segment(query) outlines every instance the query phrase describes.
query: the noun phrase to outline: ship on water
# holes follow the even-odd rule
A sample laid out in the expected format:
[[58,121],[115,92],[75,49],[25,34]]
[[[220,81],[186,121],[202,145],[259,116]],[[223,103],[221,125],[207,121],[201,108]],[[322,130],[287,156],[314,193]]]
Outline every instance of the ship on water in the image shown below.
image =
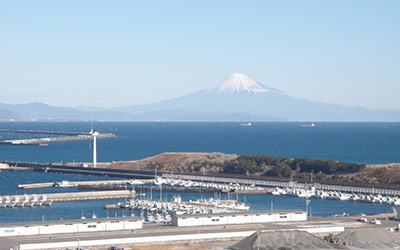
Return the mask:
[[239,125],[246,127],[252,126],[252,123],[248,122],[246,123],[242,123]]
[[315,127],[315,124],[313,123],[309,124],[299,124],[300,127]]

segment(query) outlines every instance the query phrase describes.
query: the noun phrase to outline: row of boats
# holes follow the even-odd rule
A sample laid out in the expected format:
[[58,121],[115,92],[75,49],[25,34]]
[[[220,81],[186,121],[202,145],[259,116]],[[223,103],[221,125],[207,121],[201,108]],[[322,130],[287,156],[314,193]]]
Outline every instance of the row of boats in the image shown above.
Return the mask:
[[143,210],[147,212],[153,212],[157,211],[159,212],[166,211],[173,214],[185,214],[208,213],[217,213],[231,211],[246,211],[250,209],[250,206],[246,205],[245,203],[234,200],[209,199],[200,199],[193,201],[183,202],[180,200],[180,196],[174,196],[172,202],[164,201],[154,201],[148,200],[134,199],[118,204],[123,208],[128,208],[136,210]]
[[173,214],[177,215],[188,214],[205,214],[220,213],[238,211],[245,211],[250,209],[250,206],[246,205],[245,203],[234,200],[224,200],[211,198],[207,199],[199,199],[194,201],[182,202],[181,197],[179,196],[174,196],[170,202],[166,201],[154,201],[142,199],[134,199],[118,204],[122,208],[127,208],[138,211],[144,218],[147,223],[167,223],[171,221],[171,215]]
[[256,191],[264,190],[266,189],[262,187],[258,187],[254,185],[243,185],[236,183],[225,184],[217,183],[206,182],[187,180],[179,179],[167,178],[163,178],[158,176],[154,181],[155,186],[156,185],[165,185],[181,187],[196,187],[203,188],[220,190],[241,191]]
[[394,196],[384,196],[380,194],[363,194],[349,193],[334,191],[317,190],[315,187],[311,187],[311,189],[295,188],[282,188],[276,187],[270,194],[277,195],[286,195],[304,198],[313,198],[326,199],[346,201],[357,201],[383,204],[400,205],[400,197]]
[[23,207],[46,206],[50,206],[52,203],[52,201],[47,199],[48,198],[44,195],[40,196],[36,195],[24,195],[22,199],[18,196],[11,197],[9,196],[0,197],[0,208],[4,208]]

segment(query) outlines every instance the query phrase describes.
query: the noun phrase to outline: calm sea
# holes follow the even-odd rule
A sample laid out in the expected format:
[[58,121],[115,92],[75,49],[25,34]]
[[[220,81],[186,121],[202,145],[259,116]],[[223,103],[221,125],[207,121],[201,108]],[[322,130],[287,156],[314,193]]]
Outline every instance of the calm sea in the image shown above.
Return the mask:
[[[301,127],[299,123],[253,123],[251,127],[240,126],[240,123],[155,123],[139,122],[137,123],[94,123],[95,130],[105,133],[110,132],[115,134],[118,138],[98,140],[98,161],[134,160],[166,152],[218,152],[242,154],[265,154],[284,157],[304,157],[370,164],[400,162],[400,123],[315,123],[316,127]],[[91,141],[52,142],[46,147],[0,145],[0,160],[43,162],[87,162],[92,160],[92,148]],[[41,220],[44,216],[48,219],[75,219],[80,217],[83,211],[87,217],[95,211],[98,217],[104,217],[108,214],[103,208],[104,204],[115,203],[121,200],[55,203],[52,207],[30,208],[0,209],[0,222]],[[102,177],[57,174],[0,172],[0,193],[9,195],[26,192],[31,193],[61,192],[78,191],[74,188],[62,189],[17,190],[17,184],[25,183],[70,180],[98,180]],[[328,200],[312,200],[311,205],[313,215],[325,216],[344,213],[349,214],[391,212],[391,206]],[[289,197],[279,197],[267,195],[238,196],[252,205],[252,209],[270,210],[272,201],[275,209],[287,209],[306,208],[304,199]],[[62,123],[49,123],[26,122],[22,123],[0,123],[0,129],[27,130],[78,131],[90,131],[91,124],[74,122]],[[0,140],[41,137],[37,135],[0,133]],[[212,197],[212,194],[182,194],[183,200]],[[120,216],[130,212],[119,210],[109,212],[108,216]],[[170,198],[173,193],[163,195]],[[152,195],[157,199],[157,193]]]
[[[316,123],[316,127],[301,127],[297,122],[287,123],[254,123],[249,127],[240,126],[240,123],[156,123],[139,122],[135,123],[94,123],[95,130],[102,132],[110,132],[115,134],[118,138],[98,140],[98,155],[99,161],[135,160],[165,152],[218,152],[242,154],[266,154],[285,157],[307,157],[319,159],[328,159],[348,162],[363,163],[385,163],[400,162],[400,123]],[[31,161],[40,162],[91,161],[91,141],[74,141],[51,143],[48,147],[28,146],[14,146],[0,145],[0,160]],[[90,132],[91,123],[29,123],[0,123],[0,129],[19,129]],[[0,133],[0,140],[19,138],[31,138],[35,136],[28,134],[10,134]]]

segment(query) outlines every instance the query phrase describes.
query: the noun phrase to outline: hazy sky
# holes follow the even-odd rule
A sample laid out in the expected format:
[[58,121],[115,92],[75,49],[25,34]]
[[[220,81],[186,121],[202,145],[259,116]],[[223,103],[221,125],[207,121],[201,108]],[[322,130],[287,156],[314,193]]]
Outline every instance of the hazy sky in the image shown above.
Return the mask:
[[175,97],[210,87],[222,81],[230,74],[236,72],[243,73],[263,84],[281,89],[293,96],[330,103],[373,108],[400,109],[400,1],[396,0],[290,1],[224,1],[220,0],[176,1],[101,1],[97,0],[33,1],[9,1],[0,2],[0,103],[26,103],[36,101],[58,106],[75,106],[79,105],[108,107],[147,103]]

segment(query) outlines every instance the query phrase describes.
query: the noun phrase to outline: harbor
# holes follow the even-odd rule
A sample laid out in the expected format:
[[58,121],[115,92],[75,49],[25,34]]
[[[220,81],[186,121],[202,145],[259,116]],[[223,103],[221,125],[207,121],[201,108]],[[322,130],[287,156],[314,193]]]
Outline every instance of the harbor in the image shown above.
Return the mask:
[[[152,170],[136,168],[111,168],[108,162],[98,162],[93,154],[93,162],[86,161],[54,162],[50,163],[15,161],[1,161],[2,177],[1,215],[0,219],[13,225],[25,225],[20,228],[5,228],[3,233],[14,231],[15,235],[30,232],[41,235],[51,226],[56,225],[58,229],[43,236],[57,238],[57,233],[62,237],[79,238],[79,241],[71,239],[62,241],[63,247],[53,240],[52,246],[62,248],[67,245],[71,247],[86,246],[102,243],[117,242],[109,228],[117,225],[116,221],[133,220],[144,225],[134,230],[138,234],[142,231],[155,231],[151,241],[167,239],[162,235],[155,235],[161,231],[184,227],[196,231],[219,227],[212,235],[228,239],[241,239],[263,227],[271,230],[294,229],[286,225],[301,225],[314,232],[339,233],[345,229],[337,225],[344,219],[347,227],[386,224],[398,216],[394,211],[399,211],[400,196],[398,190],[384,188],[278,181],[267,179],[263,176],[241,176],[207,173],[193,173],[174,171],[167,171],[158,167],[156,161]],[[110,241],[104,242],[97,238],[90,243],[80,240],[85,231],[95,237],[109,236]],[[21,241],[19,245],[27,249],[46,248],[50,247],[49,242],[40,243],[38,239],[35,245],[25,244]],[[171,237],[175,242],[178,237],[204,241],[208,236],[201,234],[193,233],[186,236]],[[91,141],[86,147],[86,153],[93,153],[95,146]],[[239,230],[233,235],[232,228],[247,228],[246,236]],[[140,239],[125,239],[130,242],[145,242]],[[47,150],[48,148],[32,147],[32,150]],[[380,217],[375,214],[388,213],[387,217]],[[322,221],[314,229],[315,221]],[[173,232],[177,236],[182,229]],[[107,148],[101,147],[102,155]],[[133,232],[128,230],[130,236]],[[295,220],[301,217],[301,221]],[[253,231],[247,229],[251,227]]]
[[[358,186],[337,185],[318,183],[307,183],[284,181],[276,181],[252,178],[226,177],[224,175],[212,174],[201,175],[199,174],[173,173],[158,171],[151,171],[119,169],[115,169],[107,168],[108,163],[98,163],[97,167],[94,167],[88,163],[54,163],[50,164],[26,162],[14,162],[2,161],[0,164],[2,171],[32,171],[61,173],[104,176],[117,177],[129,179],[153,179],[157,176],[167,179],[175,180],[181,182],[189,181],[193,183],[200,183],[206,187],[211,187],[220,184],[222,185],[216,189],[232,189],[239,193],[257,193],[257,188],[263,193],[263,188],[291,188],[308,189],[314,187],[319,190],[328,191],[350,193],[356,193],[377,195],[400,196],[400,190],[396,189],[372,187]],[[243,188],[243,190],[234,187],[234,185]],[[222,187],[226,184],[226,188]]]

